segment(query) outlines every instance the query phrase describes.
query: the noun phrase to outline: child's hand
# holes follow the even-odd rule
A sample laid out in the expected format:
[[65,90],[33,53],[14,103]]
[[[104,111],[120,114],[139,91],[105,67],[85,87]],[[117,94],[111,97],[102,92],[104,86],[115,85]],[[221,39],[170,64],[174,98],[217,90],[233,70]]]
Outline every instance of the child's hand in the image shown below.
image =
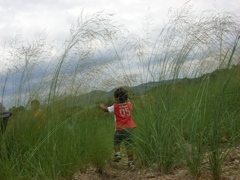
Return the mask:
[[108,111],[107,107],[103,104],[100,104],[100,107],[103,111],[108,112]]

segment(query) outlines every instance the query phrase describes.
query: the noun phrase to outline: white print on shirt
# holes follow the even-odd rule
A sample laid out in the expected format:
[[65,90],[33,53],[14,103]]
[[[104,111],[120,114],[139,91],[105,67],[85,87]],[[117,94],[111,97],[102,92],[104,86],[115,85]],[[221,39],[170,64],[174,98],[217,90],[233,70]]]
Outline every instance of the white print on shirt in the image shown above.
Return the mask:
[[119,109],[120,114],[122,117],[126,117],[130,116],[130,111],[127,107],[123,107]]

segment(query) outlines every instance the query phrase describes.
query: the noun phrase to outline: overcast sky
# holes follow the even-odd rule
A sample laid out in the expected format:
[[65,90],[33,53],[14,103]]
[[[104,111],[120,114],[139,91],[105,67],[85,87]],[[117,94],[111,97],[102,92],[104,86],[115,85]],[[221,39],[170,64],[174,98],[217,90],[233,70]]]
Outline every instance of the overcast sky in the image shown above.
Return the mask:
[[[167,14],[170,9],[175,10],[181,7],[185,3],[188,1],[184,0],[111,0],[0,0],[0,40],[1,44],[6,38],[12,37],[21,31],[24,36],[29,37],[33,36],[36,33],[44,29],[48,32],[49,36],[54,40],[63,38],[68,35],[71,25],[74,24],[77,18],[83,10],[86,13],[92,14],[103,10],[104,12],[114,14],[114,18],[119,24],[123,24],[131,31],[138,31],[141,27],[141,21],[147,13],[148,9],[151,14],[155,24],[160,26],[167,17]],[[195,8],[200,10],[209,9],[215,9],[218,11],[231,11],[240,16],[240,4],[239,0],[193,0],[191,1]]]
[[[151,16],[152,22],[155,29],[161,29],[164,22],[168,20],[168,15],[182,7],[188,1],[184,0],[0,0],[0,50],[5,41],[19,33],[21,33],[24,41],[33,39],[36,33],[38,33],[44,30],[48,35],[48,40],[63,41],[68,39],[71,25],[76,24],[77,19],[80,15],[83,12],[90,15],[101,11],[114,15],[112,18],[117,24],[122,25],[131,33],[136,34],[140,33],[142,28],[142,22],[148,12]],[[201,12],[204,10],[214,10],[217,12],[221,12],[226,11],[231,12],[239,16],[238,19],[240,22],[240,0],[193,0],[190,2],[195,10]],[[1,86],[7,77],[1,75],[3,73],[4,65],[7,61],[1,50],[0,53],[0,80]],[[20,77],[12,77],[7,80],[10,85],[5,87],[5,95],[7,95],[11,88],[12,84],[17,84]],[[131,65],[132,72],[139,71]],[[42,69],[38,69],[38,72],[43,72],[40,70],[47,70],[42,65]],[[20,67],[15,62],[14,66]],[[36,77],[40,77],[36,73]],[[98,66],[100,64],[93,64]],[[140,72],[136,72],[137,75]]]

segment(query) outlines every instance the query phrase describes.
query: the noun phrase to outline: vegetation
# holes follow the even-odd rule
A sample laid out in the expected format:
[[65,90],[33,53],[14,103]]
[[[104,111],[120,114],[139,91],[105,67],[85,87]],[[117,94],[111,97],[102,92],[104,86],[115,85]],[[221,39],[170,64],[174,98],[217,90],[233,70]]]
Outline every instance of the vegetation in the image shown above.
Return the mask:
[[[23,62],[16,69],[12,69],[6,73],[2,90],[2,98],[13,77],[20,77],[16,87],[16,92],[12,99],[14,106],[19,107],[23,102],[27,106],[33,98],[41,99],[42,107],[48,117],[48,122],[45,129],[36,129],[25,108],[13,108],[15,112],[9,121],[7,130],[1,137],[0,160],[0,179],[65,179],[70,178],[78,171],[84,171],[91,166],[96,166],[101,173],[105,166],[112,158],[112,141],[114,129],[113,115],[102,113],[97,106],[82,105],[76,104],[76,99],[84,93],[89,86],[95,90],[99,88],[110,90],[119,85],[131,87],[137,82],[144,83],[151,81],[159,82],[159,86],[148,89],[142,94],[135,94],[131,91],[131,99],[134,109],[133,116],[137,126],[135,133],[136,137],[135,157],[139,167],[152,166],[163,173],[167,173],[176,165],[187,168],[197,180],[203,171],[209,171],[215,179],[220,179],[223,162],[229,151],[240,142],[239,134],[240,124],[239,120],[240,85],[239,44],[239,26],[233,14],[225,12],[219,14],[211,11],[196,15],[187,3],[181,10],[172,14],[163,29],[159,31],[157,38],[151,38],[149,31],[145,29],[146,36],[129,35],[122,29],[111,21],[111,15],[107,15],[102,12],[86,16],[81,14],[76,24],[71,28],[70,36],[61,49],[57,51],[53,45],[49,45],[44,33],[31,42],[19,45],[16,39],[10,42],[6,48],[9,53],[6,57],[11,62]],[[47,57],[52,60],[46,71],[38,70],[43,73],[37,81],[34,72]],[[96,61],[98,47],[104,47],[108,54],[109,59]],[[99,98],[97,102],[105,101],[109,105],[112,101],[101,91],[95,91]],[[52,57],[49,50],[56,51],[60,56]],[[136,61],[137,70],[130,67]],[[93,96],[87,95],[89,102]],[[148,17],[145,23],[150,25]],[[207,166],[203,164],[203,160],[207,162]],[[57,65],[53,67],[55,61]]]

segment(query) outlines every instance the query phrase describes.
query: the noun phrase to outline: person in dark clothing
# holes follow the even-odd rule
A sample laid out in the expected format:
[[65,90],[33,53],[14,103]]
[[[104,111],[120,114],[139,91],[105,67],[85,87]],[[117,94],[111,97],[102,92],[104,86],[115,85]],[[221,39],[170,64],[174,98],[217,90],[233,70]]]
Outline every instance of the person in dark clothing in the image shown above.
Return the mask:
[[5,131],[7,126],[7,125],[9,117],[12,116],[12,113],[8,111],[6,111],[4,105],[3,107],[2,103],[0,103],[0,122],[1,126],[0,124],[1,130],[2,135]]

